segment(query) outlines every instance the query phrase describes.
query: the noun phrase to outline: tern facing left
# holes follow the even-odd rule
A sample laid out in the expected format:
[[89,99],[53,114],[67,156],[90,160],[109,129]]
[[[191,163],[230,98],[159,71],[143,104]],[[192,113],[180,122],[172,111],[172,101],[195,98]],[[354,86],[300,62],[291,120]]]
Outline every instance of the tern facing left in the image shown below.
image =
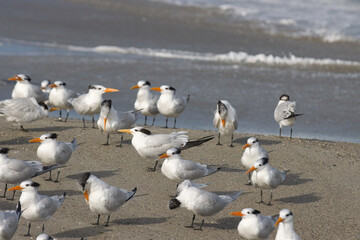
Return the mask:
[[77,95],[73,90],[66,88],[66,83],[61,81],[56,81],[48,87],[52,88],[49,94],[49,101],[50,105],[59,108],[59,120],[62,121],[62,114],[61,110],[66,110],[67,112],[66,116],[65,121],[66,122],[68,118],[70,109],[73,109],[72,105],[69,101],[69,99],[78,97],[77,96]]
[[269,205],[271,205],[272,197],[272,189],[273,189],[277,188],[280,184],[284,182],[285,178],[285,172],[282,172],[277,169],[269,164],[269,159],[267,158],[261,158],[255,162],[253,167],[249,169],[246,173],[248,174],[252,172],[251,181],[252,185],[256,188],[260,188],[261,190],[261,198],[260,203],[263,203],[262,194],[262,189],[271,189],[270,200],[268,204]]
[[220,140],[220,136],[227,135],[231,135],[231,142],[230,147],[233,147],[233,135],[234,131],[238,128],[237,115],[236,111],[228,101],[224,100],[219,100],[217,104],[217,108],[214,114],[213,124],[215,128],[219,129],[218,137],[218,141],[217,145],[221,145]]
[[296,116],[300,116],[304,114],[296,114],[295,111],[296,103],[295,101],[291,102],[289,96],[285,94],[284,94],[280,96],[280,99],[275,109],[274,113],[274,117],[275,121],[279,123],[279,137],[281,137],[281,131],[283,126],[291,126],[290,137],[291,139],[292,137],[292,127],[295,123]]
[[[70,143],[65,142],[57,141],[57,133],[48,133],[40,136],[40,138],[36,138],[29,141],[30,142],[40,142],[40,145],[37,150],[37,155],[43,163],[48,164],[59,164],[63,165],[67,163],[71,157],[73,152],[77,149],[76,140],[77,139],[73,139]],[[58,182],[60,172],[60,168],[58,168],[57,176],[55,182]],[[48,181],[52,181],[51,174],[51,170]]]
[[[105,144],[103,145],[109,145],[109,138],[110,134],[117,133],[118,133],[118,130],[126,128],[131,128],[132,126],[135,122],[137,118],[137,114],[139,110],[128,111],[126,112],[121,112],[114,109],[112,105],[112,100],[104,100],[101,105],[100,115],[97,124],[100,131],[103,131],[107,133],[107,140]],[[121,134],[121,142],[119,146],[120,147],[122,146],[123,138],[123,134]]]
[[[23,210],[22,215],[23,218],[29,221],[28,232],[25,236],[30,236],[31,222],[45,222],[47,220],[55,213],[62,204],[66,197],[66,192],[61,196],[54,196],[50,197],[45,195],[41,195],[36,192],[40,184],[30,181],[24,181],[18,186],[9,189],[8,191],[17,190],[21,190],[22,192],[19,200]],[[45,228],[43,223],[42,231],[43,233]]]
[[206,165],[198,163],[195,163],[189,160],[185,160],[180,157],[181,150],[176,148],[171,148],[164,154],[158,158],[166,158],[163,163],[161,167],[161,171],[166,177],[175,182],[179,183],[186,179],[193,180],[213,174],[220,170],[220,168],[211,168]]
[[[195,217],[196,214],[202,216],[211,216],[219,212],[225,208],[228,204],[236,200],[242,193],[242,191],[236,192],[229,195],[220,195],[200,189],[197,185],[193,183],[189,180],[185,180],[178,186],[177,191],[178,192],[177,196],[171,199],[169,203],[169,207],[171,210],[179,207],[183,207],[189,210],[194,212],[191,225],[187,227],[193,228]],[[202,230],[204,219],[203,219],[199,229],[196,230]]]
[[287,209],[284,209],[280,211],[279,217],[275,225],[276,227],[279,223],[279,227],[276,235],[275,240],[301,240],[301,239],[294,230],[294,219],[293,215],[291,211]]
[[21,215],[21,205],[19,201],[18,203],[15,210],[0,211],[0,239],[3,240],[9,240],[12,238],[16,231],[18,227],[18,223]]
[[103,100],[102,95],[105,93],[114,92],[118,92],[118,89],[106,88],[104,86],[98,85],[91,85],[90,84],[88,93],[80,95],[80,96],[74,99],[70,99],[69,101],[73,106],[74,110],[79,114],[83,116],[83,127],[86,128],[85,121],[85,115],[91,116],[92,118],[92,127],[95,128],[95,124],[94,115],[100,113],[101,104]]
[[[153,134],[148,130],[142,127],[137,127],[130,129],[123,129],[118,131],[120,132],[131,133],[133,136],[131,143],[141,157],[148,158],[154,158],[166,153],[167,150],[171,148],[179,148],[183,150],[189,148],[200,145],[205,142],[211,140],[214,136],[209,136],[201,138],[196,140],[190,141],[188,139],[187,132],[183,131],[178,132],[174,132],[170,134]],[[158,163],[158,159],[157,158],[154,168],[151,170],[155,171]]]
[[175,96],[175,88],[172,87],[167,85],[163,85],[163,86],[155,88],[151,88],[151,90],[160,91],[161,93],[160,97],[157,103],[157,107],[160,113],[166,117],[166,123],[165,128],[167,128],[168,120],[169,116],[174,118],[174,128],[176,128],[176,119],[184,110],[190,99],[190,95],[187,96],[187,98],[183,97],[179,97]]
[[105,226],[108,226],[110,214],[114,212],[122,206],[126,202],[132,198],[135,194],[137,190],[136,186],[133,190],[129,191],[119,188],[110,185],[101,180],[89,172],[85,172],[78,181],[79,184],[82,188],[83,194],[86,200],[89,205],[90,210],[98,215],[96,225],[100,225],[99,224],[100,215],[108,215],[108,217]]
[[240,236],[246,239],[257,240],[267,240],[269,236],[275,228],[274,225],[276,221],[276,217],[260,215],[260,211],[256,210],[252,208],[246,208],[238,212],[233,212],[229,214],[236,216],[241,216],[242,218],[237,228]]
[[13,77],[8,79],[10,81],[16,81],[16,85],[15,85],[12,93],[12,97],[13,99],[22,98],[35,98],[38,103],[43,102],[45,102],[48,98],[48,94],[42,91],[42,89],[38,86],[30,83],[31,79],[30,77],[23,74],[18,74]]

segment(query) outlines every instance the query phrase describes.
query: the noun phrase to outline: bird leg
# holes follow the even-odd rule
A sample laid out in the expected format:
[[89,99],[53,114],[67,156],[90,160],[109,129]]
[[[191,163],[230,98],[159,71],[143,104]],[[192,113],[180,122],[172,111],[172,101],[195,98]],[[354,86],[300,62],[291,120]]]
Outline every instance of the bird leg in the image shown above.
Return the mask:
[[198,230],[202,231],[202,227],[204,223],[204,219],[203,219],[199,228],[194,228],[194,230]]
[[195,218],[195,214],[193,214],[191,225],[185,226],[185,227],[189,228],[193,228]]
[[251,180],[251,174],[253,173],[249,173],[248,176],[248,183],[245,185],[252,185]]
[[272,204],[271,205],[272,197],[272,189],[270,192],[270,199],[268,204],[266,205],[271,206]]
[[145,119],[144,126],[146,126],[147,122],[147,116],[145,114]]
[[83,127],[85,130],[86,126],[85,121],[85,117],[84,115],[82,121],[83,119]]
[[110,225],[108,224],[110,219],[110,215],[108,215],[107,221],[105,225],[103,226],[106,227]]
[[220,131],[218,134],[218,143],[215,145],[221,145],[220,140]]
[[98,214],[97,221],[97,222],[92,225],[99,225],[100,215],[101,214]]
[[28,230],[27,234],[23,235],[26,236],[31,236],[30,233],[31,226],[31,222],[29,222],[28,226]]
[[152,126],[154,126],[155,121],[155,117],[153,117]]
[[118,145],[118,147],[122,147],[122,146],[124,135],[122,133],[121,138],[120,145]]
[[290,136],[290,140],[292,137],[292,129],[291,127]]
[[59,119],[57,120],[62,121],[62,112],[63,111],[59,110]]
[[174,127],[173,127],[175,130],[176,126],[176,118],[174,118]]
[[279,130],[279,137],[281,137],[281,127]]
[[165,128],[168,128],[168,125],[167,127],[168,123],[168,118],[166,116],[166,123]]
[[67,122],[70,110],[68,108],[67,112],[66,117],[64,122]]
[[110,134],[107,134],[107,139],[105,144],[102,145],[108,146],[109,144],[109,140]]
[[263,200],[263,193],[261,188],[260,191],[261,189],[260,194],[260,198],[261,196],[260,201],[261,202],[256,202],[259,204],[264,203]]
[[231,136],[231,145],[230,143],[229,147],[234,147],[233,144],[233,133]]
[[20,126],[20,130],[24,131],[25,132],[29,132],[29,130],[24,129],[24,128],[21,124]]
[[49,172],[49,178],[44,180],[48,181],[52,181],[51,172],[50,170]]
[[60,167],[57,172],[57,176],[55,181],[53,182],[57,183],[59,182],[59,181]]
[[42,231],[42,233],[44,233],[45,227],[43,222]]
[[5,188],[3,196],[0,197],[5,198],[6,198],[7,187],[7,183],[5,183]]
[[11,197],[9,200],[14,200],[15,192],[17,191],[13,191],[12,199]]
[[92,128],[96,128],[95,125],[95,120],[93,115],[92,117]]
[[155,172],[156,170],[156,168],[158,164],[158,159],[157,159],[153,168],[148,168],[148,172],[149,171]]

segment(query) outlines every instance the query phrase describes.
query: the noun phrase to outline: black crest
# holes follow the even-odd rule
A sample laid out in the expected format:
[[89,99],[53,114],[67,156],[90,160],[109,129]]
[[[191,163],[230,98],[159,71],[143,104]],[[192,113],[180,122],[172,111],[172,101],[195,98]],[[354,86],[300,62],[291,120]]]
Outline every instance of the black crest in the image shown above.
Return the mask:
[[30,186],[35,187],[39,187],[40,185],[40,184],[36,182],[32,182],[30,185]]
[[30,82],[31,80],[31,78],[29,76],[25,75],[24,79]]
[[180,148],[179,150],[178,148],[175,152],[175,154],[180,154],[181,152]]
[[151,135],[151,131],[150,131],[147,129],[143,128],[139,131],[147,135]]
[[66,84],[67,83],[63,82],[59,85],[62,86],[66,86]]
[[0,154],[7,154],[9,152],[9,148],[0,148]]
[[144,85],[152,86],[151,85],[149,81],[145,81]]
[[285,94],[283,94],[280,96],[280,100],[285,100],[282,98],[286,98],[287,100],[285,101],[289,101],[290,99],[289,95]]
[[222,114],[227,112],[228,110],[225,104],[220,100],[219,100],[217,104],[219,114],[222,115]]
[[37,103],[44,108],[46,110],[48,110],[49,109],[47,105],[43,102],[39,102],[41,103]]
[[84,191],[85,187],[87,181],[91,174],[90,172],[85,172],[87,173],[82,174],[79,180],[78,181],[78,182],[82,187]]
[[87,88],[91,89],[95,89],[97,88],[93,85],[89,85],[89,87]]
[[251,213],[255,214],[259,214],[262,213],[258,210],[254,209],[255,210]]
[[269,159],[267,158],[261,158],[264,165],[269,163]]
[[108,100],[104,100],[101,104],[101,106],[108,106],[108,108],[111,108],[112,104],[112,100],[110,99]]
[[175,92],[176,91],[175,88],[174,88],[170,86],[169,89],[170,90],[174,91]]
[[172,209],[170,210],[178,208],[181,204],[182,203],[175,198],[172,198],[169,202],[168,207],[169,205],[169,209]]

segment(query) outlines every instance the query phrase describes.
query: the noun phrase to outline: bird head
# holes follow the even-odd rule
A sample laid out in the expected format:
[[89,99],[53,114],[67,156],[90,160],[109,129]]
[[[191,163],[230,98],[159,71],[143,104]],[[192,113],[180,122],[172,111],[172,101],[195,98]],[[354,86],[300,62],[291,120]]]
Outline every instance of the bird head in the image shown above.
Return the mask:
[[39,183],[28,180],[29,181],[25,181],[21,182],[21,184],[17,186],[13,187],[7,190],[10,191],[21,190],[23,192],[33,192],[37,190],[37,189],[40,185]]
[[241,148],[244,149],[245,149],[249,147],[255,146],[259,146],[259,142],[258,139],[254,138],[256,137],[251,137],[247,140],[247,144],[246,144]]
[[158,159],[163,158],[169,158],[173,156],[177,156],[180,155],[181,151],[181,150],[176,148],[172,148],[168,150],[166,150],[168,151],[164,154],[158,157],[160,158]]
[[233,212],[229,214],[231,215],[238,216],[242,216],[242,217],[251,215],[255,215],[260,214],[260,211],[257,210],[252,208],[246,208],[244,209],[239,212]]
[[288,209],[284,209],[280,211],[278,220],[276,221],[275,226],[276,226],[281,222],[288,222],[293,221],[293,216],[292,212]]
[[65,87],[66,85],[66,83],[61,81],[55,81],[54,83],[49,86],[49,87],[53,88],[57,88],[62,86]]
[[290,99],[289,95],[285,94],[283,94],[281,95],[279,100],[284,101],[289,101]]
[[10,81],[14,81],[28,83],[31,81],[31,78],[28,76],[24,74],[17,74],[19,75],[15,75],[14,77],[7,79]]
[[29,141],[30,142],[40,142],[48,140],[55,140],[57,138],[57,134],[55,133],[47,133],[42,135],[38,138],[36,138]]
[[89,88],[89,93],[93,93],[102,94],[112,92],[118,92],[119,90],[111,88],[107,88],[101,85],[90,85]]
[[151,90],[153,90],[161,92],[161,94],[170,94],[174,95],[176,91],[175,88],[172,87],[168,85],[163,85],[160,87],[151,88]]
[[131,129],[122,129],[117,131],[119,132],[126,133],[130,133],[134,135],[134,136],[137,135],[151,135],[151,131],[149,131],[149,130],[142,127],[135,127]]
[[138,81],[137,85],[133,86],[131,89],[147,88],[150,88],[151,85],[149,81],[141,80],[139,81]]
[[258,160],[254,163],[254,166],[247,171],[246,174],[248,174],[256,170],[260,170],[264,168],[268,163],[269,159],[267,158],[262,158]]

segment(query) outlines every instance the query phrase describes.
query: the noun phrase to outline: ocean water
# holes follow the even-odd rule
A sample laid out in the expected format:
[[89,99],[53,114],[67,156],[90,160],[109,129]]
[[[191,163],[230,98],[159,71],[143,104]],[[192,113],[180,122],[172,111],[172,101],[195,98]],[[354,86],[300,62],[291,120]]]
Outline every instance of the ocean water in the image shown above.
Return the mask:
[[[119,93],[104,94],[104,98],[112,98],[115,109],[125,111],[132,109],[136,96],[136,90],[129,90],[139,80],[149,80],[154,87],[166,84],[173,86],[177,95],[191,95],[190,103],[177,122],[177,127],[214,130],[212,120],[217,101],[222,98],[230,101],[237,111],[239,119],[239,132],[259,134],[278,134],[278,125],[273,118],[273,111],[281,94],[286,93],[297,103],[297,112],[305,114],[298,118],[292,136],[339,141],[360,142],[360,101],[358,97],[360,89],[360,43],[357,25],[360,19],[354,12],[359,7],[357,1],[305,1],[301,4],[296,1],[183,1],[159,0],[155,1],[75,0],[55,0],[50,2],[43,0],[34,0],[31,5],[25,1],[15,0],[7,3],[0,10],[0,93],[1,99],[10,98],[14,83],[6,81],[8,77],[20,73],[29,74],[38,85],[43,79],[61,80],[78,92],[86,92],[89,84],[98,84],[119,89]],[[155,125],[162,126],[166,123],[164,117],[158,116]],[[16,9],[19,5],[28,10],[19,15]],[[315,8],[320,3],[325,5],[315,13]],[[71,118],[81,118],[75,112],[71,112]],[[289,129],[284,129],[282,134],[289,135]],[[141,116],[137,124],[144,124]],[[281,27],[281,23],[294,29]],[[336,16],[336,22],[328,15]],[[46,11],[39,11],[40,5]],[[318,34],[321,27],[325,30]],[[330,37],[334,32],[337,37]],[[57,112],[50,115],[57,116]]]

